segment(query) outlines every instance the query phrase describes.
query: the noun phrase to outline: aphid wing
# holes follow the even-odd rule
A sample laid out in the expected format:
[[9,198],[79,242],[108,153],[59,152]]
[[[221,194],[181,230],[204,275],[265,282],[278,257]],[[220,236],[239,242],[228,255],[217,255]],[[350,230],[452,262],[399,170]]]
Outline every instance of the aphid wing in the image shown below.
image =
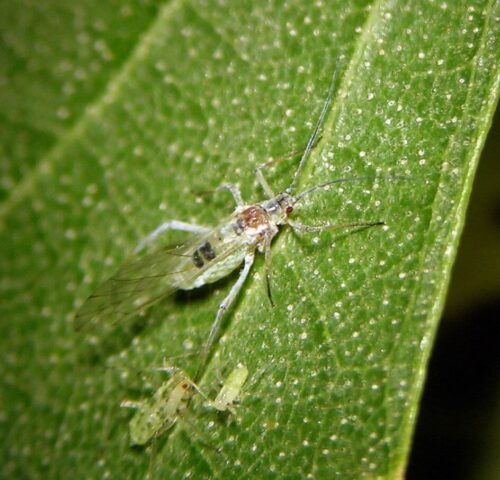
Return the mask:
[[77,312],[75,319],[75,328],[80,329],[90,329],[96,326],[112,325],[143,310],[157,301],[187,284],[193,284],[198,277],[214,264],[226,258],[233,253],[237,245],[235,241],[226,242],[218,256],[211,261],[206,261],[201,265],[196,265],[193,256],[199,247],[206,244],[208,238],[218,238],[218,230],[217,229],[206,234],[194,236],[188,243],[176,248],[160,248],[153,252],[139,257],[134,257],[122,265],[117,273],[103,283],[84,303]]
[[113,324],[140,311],[157,300],[173,292],[177,288],[172,272],[190,268],[184,257],[170,254],[168,250],[162,249],[144,256],[127,262],[121,266],[117,273],[104,282],[84,303],[78,311],[75,320],[76,329],[91,328],[98,325]]

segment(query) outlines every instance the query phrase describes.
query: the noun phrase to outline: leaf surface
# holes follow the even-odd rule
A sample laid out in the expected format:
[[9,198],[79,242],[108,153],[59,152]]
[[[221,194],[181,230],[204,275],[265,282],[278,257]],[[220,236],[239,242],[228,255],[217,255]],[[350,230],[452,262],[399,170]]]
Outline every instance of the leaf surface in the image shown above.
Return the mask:
[[[202,0],[195,2],[173,1],[164,7],[102,96],[57,143],[2,211],[0,239],[2,246],[2,411],[0,433],[4,441],[2,471],[4,477],[85,478],[141,478],[148,472],[155,478],[402,478],[427,362],[450,275],[478,157],[496,104],[498,93],[498,2],[482,0],[457,2],[368,1],[219,3]],[[347,184],[310,196],[294,214],[304,224],[348,223],[355,221],[385,221],[387,227],[299,236],[283,231],[273,244],[273,309],[267,300],[261,258],[226,322],[224,333],[200,387],[213,395],[217,379],[243,361],[250,373],[236,420],[221,419],[194,402],[191,415],[147,449],[138,451],[128,445],[129,412],[119,408],[121,400],[146,398],[161,381],[151,369],[203,344],[219,304],[236,278],[231,276],[214,287],[186,293],[156,305],[132,327],[98,331],[89,337],[74,331],[71,320],[78,305],[117,267],[146,233],[168,218],[214,225],[234,208],[225,194],[203,195],[226,181],[239,182],[248,202],[263,198],[254,176],[254,166],[270,157],[301,149],[306,144],[335,68],[340,68],[341,81],[321,138],[300,181],[300,190],[335,177],[404,176],[405,180],[381,180]],[[269,181],[278,191],[290,183],[296,165],[291,159],[269,173]],[[179,356],[175,362],[193,373],[197,358]]]

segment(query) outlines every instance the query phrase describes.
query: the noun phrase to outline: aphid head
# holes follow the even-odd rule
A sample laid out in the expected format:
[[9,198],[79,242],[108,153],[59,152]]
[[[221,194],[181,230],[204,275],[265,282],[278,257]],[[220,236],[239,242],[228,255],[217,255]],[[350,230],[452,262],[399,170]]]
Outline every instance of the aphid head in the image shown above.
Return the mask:
[[266,211],[273,219],[275,223],[280,224],[286,223],[287,217],[293,212],[296,199],[291,195],[285,192],[278,195],[264,204],[263,207]]

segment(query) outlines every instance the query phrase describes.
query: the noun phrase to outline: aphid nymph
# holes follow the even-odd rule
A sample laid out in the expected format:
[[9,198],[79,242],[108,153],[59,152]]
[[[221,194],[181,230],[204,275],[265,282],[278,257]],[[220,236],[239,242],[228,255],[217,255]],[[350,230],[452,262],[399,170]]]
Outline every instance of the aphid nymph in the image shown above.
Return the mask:
[[187,408],[190,400],[197,390],[196,385],[190,380],[185,372],[177,370],[169,380],[161,385],[155,392],[152,397],[141,402],[130,401],[126,400],[121,403],[122,407],[138,409],[129,424],[130,432],[131,445],[145,445],[160,434],[172,427]]
[[[77,326],[83,327],[105,323],[112,324],[126,317],[139,312],[177,289],[190,290],[216,281],[226,276],[243,263],[238,279],[220,305],[200,357],[198,368],[194,381],[199,379],[205,367],[213,344],[218,335],[224,313],[230,307],[247,278],[254,260],[256,251],[264,254],[268,295],[272,303],[270,284],[270,244],[282,225],[288,225],[298,232],[314,232],[337,228],[369,227],[383,224],[383,222],[360,222],[340,225],[306,226],[289,218],[297,204],[307,195],[336,183],[366,180],[375,177],[363,177],[332,180],[312,187],[300,193],[295,192],[300,175],[316,141],[330,105],[337,77],[337,70],[332,79],[325,102],[314,130],[308,142],[290,186],[283,193],[275,194],[262,173],[273,161],[263,163],[256,168],[256,175],[267,199],[254,205],[244,203],[238,186],[232,183],[221,186],[231,192],[237,205],[233,215],[214,228],[205,227],[174,220],[162,224],[142,241],[136,250],[139,255],[122,265],[116,274],[102,284],[85,302],[78,311],[76,319]],[[162,232],[171,229],[193,233],[192,239],[175,249],[160,248],[152,253],[142,254],[143,247],[155,240]]]
[[213,401],[209,400],[205,402],[205,406],[209,407],[221,412],[228,412],[235,414],[233,406],[239,397],[243,386],[247,379],[248,375],[248,370],[246,366],[240,363],[230,372],[219,392]]

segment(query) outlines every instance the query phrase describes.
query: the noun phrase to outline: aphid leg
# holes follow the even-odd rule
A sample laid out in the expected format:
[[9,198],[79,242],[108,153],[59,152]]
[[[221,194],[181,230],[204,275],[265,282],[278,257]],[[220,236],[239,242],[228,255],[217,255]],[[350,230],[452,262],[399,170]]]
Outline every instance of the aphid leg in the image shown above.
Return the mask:
[[[213,445],[206,440],[206,433],[202,432],[201,429],[188,419],[183,417],[182,421],[188,425],[193,431],[195,433],[196,439],[203,446],[211,450],[220,455],[222,454],[222,449]],[[187,434],[186,429],[184,430]]]
[[158,430],[153,436],[151,440],[155,443],[158,438],[162,436],[165,432],[172,428],[177,422],[179,417],[175,417],[170,420],[165,422]]
[[172,366],[165,365],[161,367],[157,367],[153,368],[154,371],[163,372],[165,372],[169,374],[169,375],[173,375],[181,370],[180,368],[173,366]]
[[224,313],[231,305],[245,281],[248,275],[255,258],[255,251],[251,250],[245,257],[244,262],[244,266],[239,275],[238,279],[232,287],[229,293],[220,305],[214,322],[212,325],[207,341],[203,347],[197,371],[193,381],[197,382],[200,378],[204,369],[211,349],[219,331]]
[[139,409],[143,407],[143,402],[130,400],[124,400],[120,403],[120,407],[125,408],[135,409]]
[[239,185],[230,183],[226,183],[228,184],[223,184],[219,186],[216,190],[218,191],[224,189],[229,190],[233,197],[237,206],[243,206],[245,202],[243,202]]
[[262,170],[269,166],[270,165],[274,162],[274,160],[270,160],[270,161],[260,164],[256,167],[255,171],[257,178],[257,179],[268,198],[271,199],[275,197],[275,195],[269,185],[262,172]]
[[294,230],[307,233],[320,232],[326,230],[347,229],[351,228],[364,227],[368,227],[381,226],[385,225],[385,222],[367,222],[344,224],[330,224],[319,226],[315,226],[305,225],[298,223],[293,223],[289,221],[288,223]]
[[137,247],[135,248],[134,253],[138,253],[146,246],[152,242],[161,234],[166,231],[171,230],[185,231],[186,232],[201,234],[208,233],[211,229],[200,225],[187,223],[182,221],[172,220],[162,224],[141,240]]
[[[270,167],[275,164],[279,163],[283,161],[295,158],[299,155],[303,155],[305,149],[294,151],[288,154],[272,158],[265,162],[258,165],[255,170],[257,178],[264,191],[269,198],[274,198],[275,194],[273,192],[264,176],[262,171]],[[314,149],[322,138],[321,134],[314,140],[314,144],[309,148]]]
[[215,377],[216,383],[219,389],[223,387],[224,383],[224,378],[222,375],[220,370],[218,369],[216,369],[215,373]]
[[271,282],[271,256],[270,241],[265,246],[264,252],[265,264],[265,271],[266,283],[267,293],[271,306],[273,307],[275,306],[272,295]]

